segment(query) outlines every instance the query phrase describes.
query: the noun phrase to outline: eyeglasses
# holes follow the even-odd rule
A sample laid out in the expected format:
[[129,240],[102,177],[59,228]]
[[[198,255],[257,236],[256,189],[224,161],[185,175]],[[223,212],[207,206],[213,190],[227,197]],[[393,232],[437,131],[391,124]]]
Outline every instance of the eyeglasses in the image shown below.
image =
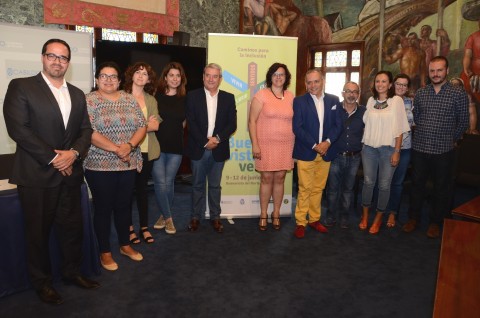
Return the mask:
[[357,90],[344,90],[343,92],[347,94],[359,94],[359,91]]
[[402,88],[407,88],[408,86],[408,84],[404,84],[396,82],[395,81],[395,86]]
[[70,59],[68,57],[62,56],[58,56],[52,53],[44,53],[46,54],[42,54],[47,58],[48,61],[56,61],[58,59],[61,64],[66,64],[68,63]]
[[113,81],[117,81],[118,79],[118,75],[115,74],[109,75],[102,73],[101,73],[98,78],[103,81],[107,81],[108,80]]
[[272,77],[285,77],[285,73],[274,73],[273,72]]

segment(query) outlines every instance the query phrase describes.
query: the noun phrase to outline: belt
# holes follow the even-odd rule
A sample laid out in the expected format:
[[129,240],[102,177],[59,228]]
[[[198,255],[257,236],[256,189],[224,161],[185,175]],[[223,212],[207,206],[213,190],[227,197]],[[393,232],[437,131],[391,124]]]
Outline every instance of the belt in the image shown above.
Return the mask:
[[362,151],[347,151],[343,152],[340,152],[339,154],[346,157],[351,157],[356,155],[360,153]]

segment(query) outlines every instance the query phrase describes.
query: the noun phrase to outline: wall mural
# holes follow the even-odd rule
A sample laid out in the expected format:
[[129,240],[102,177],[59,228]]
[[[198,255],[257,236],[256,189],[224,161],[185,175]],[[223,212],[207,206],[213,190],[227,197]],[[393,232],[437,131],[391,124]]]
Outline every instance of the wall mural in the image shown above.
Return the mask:
[[[378,70],[378,57],[381,53],[382,68],[396,73],[403,72],[411,77],[415,89],[428,83],[428,64],[431,58],[437,54],[446,56],[450,62],[450,77],[458,76],[462,73],[468,88],[473,84],[472,88],[480,102],[480,31],[473,33],[469,39],[469,48],[464,51],[465,40],[472,31],[471,21],[480,21],[480,0],[386,0],[384,19],[384,28],[383,45],[379,51],[379,22],[380,4],[378,0],[353,1],[348,0],[240,0],[240,33],[267,35],[299,36],[297,93],[304,92],[303,76],[308,58],[308,47],[312,45],[345,42],[361,41],[365,42],[364,49],[362,88],[362,101],[370,95],[370,85],[374,75]],[[459,24],[459,11],[463,17]]]

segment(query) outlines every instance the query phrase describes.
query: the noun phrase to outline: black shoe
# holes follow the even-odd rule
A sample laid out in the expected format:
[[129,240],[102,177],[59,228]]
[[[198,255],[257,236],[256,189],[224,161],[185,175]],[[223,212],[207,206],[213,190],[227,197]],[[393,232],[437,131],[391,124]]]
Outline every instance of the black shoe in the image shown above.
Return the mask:
[[43,302],[56,305],[59,305],[63,303],[63,300],[53,287],[48,287],[46,286],[36,291],[38,296]]
[[100,284],[97,282],[89,279],[80,275],[76,275],[78,276],[67,277],[69,278],[62,278],[66,285],[67,284],[73,284],[79,287],[86,289],[95,289],[100,287]]

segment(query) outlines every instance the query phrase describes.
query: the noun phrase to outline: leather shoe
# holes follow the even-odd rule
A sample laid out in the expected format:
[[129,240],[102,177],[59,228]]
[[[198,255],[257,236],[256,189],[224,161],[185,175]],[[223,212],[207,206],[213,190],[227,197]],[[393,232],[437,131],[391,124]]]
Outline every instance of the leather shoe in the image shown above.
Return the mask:
[[214,229],[217,233],[223,233],[224,227],[223,229],[223,225],[220,219],[216,219],[211,222]]
[[95,289],[100,287],[100,284],[97,282],[87,278],[80,275],[76,275],[76,276],[67,277],[63,278],[64,283],[67,284],[73,284],[79,287],[86,289]]
[[328,229],[324,226],[318,221],[315,221],[317,222],[308,223],[309,226],[319,232],[324,233],[328,233]]
[[46,286],[36,291],[38,296],[43,302],[51,304],[58,305],[63,303],[63,300],[53,287],[50,287]]
[[427,232],[427,237],[432,238],[438,238],[440,235],[440,229],[438,224],[435,224],[433,223],[429,225]]
[[195,232],[198,228],[200,224],[199,220],[197,219],[191,219],[191,220],[188,226],[188,230],[191,232]]
[[408,233],[409,233],[415,230],[417,225],[417,221],[414,219],[409,219],[404,225],[402,228],[402,231]]
[[297,225],[294,232],[294,236],[299,239],[304,237],[305,233],[305,226],[301,225]]

